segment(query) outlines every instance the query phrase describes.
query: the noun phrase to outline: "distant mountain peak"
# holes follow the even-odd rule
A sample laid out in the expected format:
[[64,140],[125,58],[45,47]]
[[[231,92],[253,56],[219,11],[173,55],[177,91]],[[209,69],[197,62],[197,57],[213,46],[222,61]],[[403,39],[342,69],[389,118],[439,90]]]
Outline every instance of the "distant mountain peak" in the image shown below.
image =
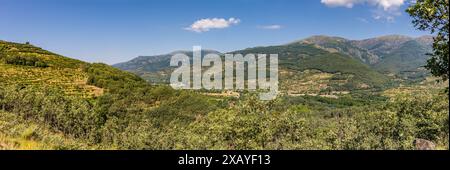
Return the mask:
[[312,36],[299,40],[289,43],[287,45],[299,43],[314,44],[319,44],[319,45],[324,43],[333,42],[331,41],[338,42],[345,42],[350,40],[344,38],[335,36],[319,35],[315,35],[313,36]]
[[407,41],[408,40],[412,40],[413,38],[408,36],[397,34],[390,34],[392,35],[387,35],[376,37],[376,39],[385,40],[392,41],[399,40],[403,40]]
[[394,49],[398,48],[407,42],[411,41],[415,41],[421,44],[426,46],[431,45],[433,39],[432,36],[423,36],[415,38],[409,36],[401,35],[393,34],[395,35],[388,35],[372,38],[360,40],[356,40],[352,42],[359,47],[365,48],[371,50],[375,50],[375,49],[381,53],[388,53]]
[[[166,54],[167,55],[172,55],[181,53],[186,54],[190,54],[194,51],[192,50],[177,50],[175,51],[174,51],[170,53]],[[213,53],[214,54],[223,54],[220,52],[215,50],[209,49],[202,49],[201,51],[202,55]]]
[[[160,71],[166,69],[169,65],[172,56],[178,54],[184,54],[190,57],[194,56],[193,55],[193,51],[191,50],[177,50],[170,53],[157,55],[149,56],[139,56],[129,61],[115,64],[113,66],[121,69],[130,71],[131,70],[137,70],[144,69],[142,70]],[[221,55],[222,53],[218,51],[209,49],[202,49],[201,54],[203,56],[204,56],[211,53]]]
[[323,41],[327,40],[342,41],[348,41],[347,39],[340,37],[335,36],[319,35],[316,35],[303,39],[303,41]]
[[433,36],[429,35],[424,35],[426,36],[422,36],[415,38],[416,41],[423,44],[427,45],[431,45],[432,44],[434,40],[433,41]]

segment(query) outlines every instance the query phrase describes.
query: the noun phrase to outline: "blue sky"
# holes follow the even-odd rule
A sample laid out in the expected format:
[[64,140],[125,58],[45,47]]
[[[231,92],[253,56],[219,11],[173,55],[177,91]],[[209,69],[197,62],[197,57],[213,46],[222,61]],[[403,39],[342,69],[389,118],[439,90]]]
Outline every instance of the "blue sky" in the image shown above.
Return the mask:
[[351,39],[361,39],[390,34],[399,34],[411,36],[420,36],[428,33],[414,30],[410,17],[403,11],[408,5],[407,0],[150,0],[28,0],[0,0],[0,40],[19,42],[30,42],[45,49],[70,57],[92,62],[102,62],[110,64],[129,60],[140,55],[149,55],[162,54],[181,49],[191,49],[195,44],[207,49],[214,49],[225,52],[251,47],[282,44],[314,35],[326,35],[339,36]]

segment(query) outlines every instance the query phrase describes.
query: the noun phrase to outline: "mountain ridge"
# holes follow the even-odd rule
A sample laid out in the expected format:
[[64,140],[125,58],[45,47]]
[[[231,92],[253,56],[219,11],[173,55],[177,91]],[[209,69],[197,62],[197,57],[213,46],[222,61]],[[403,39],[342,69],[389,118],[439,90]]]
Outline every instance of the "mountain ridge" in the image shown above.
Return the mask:
[[[374,69],[387,74],[397,74],[410,73],[414,72],[423,76],[427,73],[422,68],[428,58],[426,54],[431,52],[431,48],[433,40],[433,36],[427,35],[417,37],[413,37],[402,35],[394,34],[392,35],[388,35],[358,40],[351,40],[340,37],[319,35],[320,36],[313,36],[294,42],[295,43],[303,43],[314,44],[322,48],[331,52],[338,52],[346,54],[370,66]],[[407,77],[411,77],[411,75],[403,75]]]
[[[240,53],[245,54],[250,52],[254,53],[279,54],[279,66],[282,70],[293,73],[294,72],[298,72],[298,74],[303,74],[302,72],[310,70],[317,70],[320,72],[333,74],[330,78],[338,79],[339,76],[347,82],[334,83],[334,89],[342,88],[346,90],[371,87],[369,88],[379,87],[388,82],[388,78],[383,75],[378,73],[362,63],[357,59],[347,54],[333,52],[310,43],[302,43],[293,43],[277,46],[255,47],[229,52],[230,53]],[[159,55],[155,56],[139,57],[124,63],[117,64],[113,66],[136,74],[153,83],[167,83],[171,72],[174,68],[169,66],[171,52],[167,55]],[[342,42],[347,40],[341,38],[337,41]],[[331,82],[338,82],[333,80],[325,80]],[[326,38],[325,36],[317,37],[318,38]],[[325,86],[331,88],[331,84]],[[286,77],[282,77],[282,79],[289,79]],[[187,55],[191,57],[193,55]]]
[[[379,62],[383,56],[379,56],[379,51],[387,49],[386,47],[379,49],[374,49],[374,46],[381,43],[388,43],[383,46],[393,46],[394,49],[398,48],[397,46],[401,45],[409,41],[415,41],[419,42],[423,46],[427,46],[431,48],[431,45],[434,38],[430,35],[425,35],[416,37],[412,37],[404,35],[394,34],[386,35],[373,38],[369,38],[358,40],[347,39],[342,37],[337,36],[319,35],[315,35],[288,43],[281,45],[289,45],[299,43],[314,44],[319,45],[316,47],[333,52],[340,52],[360,60],[365,63],[369,65],[375,64]],[[187,53],[192,51],[186,50],[178,50],[164,54],[155,55],[147,56],[139,56],[131,60],[114,64],[111,65],[121,67],[120,65],[137,59],[148,58],[167,57],[167,55],[172,55],[175,53]],[[218,54],[222,54],[223,53],[213,50],[201,50],[204,52],[210,52]],[[334,46],[339,43],[341,43],[339,47]],[[265,46],[256,46],[259,47],[267,47]],[[249,49],[253,47],[251,47],[243,49]]]

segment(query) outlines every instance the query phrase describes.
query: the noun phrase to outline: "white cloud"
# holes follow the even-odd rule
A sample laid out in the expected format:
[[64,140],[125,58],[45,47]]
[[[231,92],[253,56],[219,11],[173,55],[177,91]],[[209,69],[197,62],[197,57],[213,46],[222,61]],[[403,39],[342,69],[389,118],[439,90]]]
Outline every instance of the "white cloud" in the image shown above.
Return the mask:
[[391,10],[395,10],[397,9],[405,3],[405,0],[368,0],[370,1],[374,1],[372,2],[378,5],[378,6],[383,7],[384,10],[386,11]]
[[234,18],[229,18],[228,20],[223,18],[208,18],[204,19],[201,19],[196,21],[188,27],[184,29],[187,30],[197,32],[199,33],[204,32],[210,31],[212,29],[220,29],[227,28],[233,25],[236,25],[240,23],[240,19]]
[[399,13],[399,8],[406,3],[408,3],[407,0],[321,0],[321,4],[322,3],[330,7],[344,7],[351,8],[354,6],[358,4],[366,4],[377,7],[376,8],[376,9],[372,11],[372,18],[376,20],[384,20],[390,23],[395,21],[395,17],[401,15],[400,11]]
[[328,6],[333,7],[338,7],[342,6],[344,7],[351,8],[353,7],[355,3],[361,3],[359,2],[363,0],[321,0],[321,4],[322,3]]
[[373,19],[388,23],[392,23],[395,22],[395,17],[402,15],[400,14],[402,13],[396,10],[392,11],[385,11],[382,9],[378,8],[371,11],[372,13],[372,17]]
[[262,26],[258,26],[258,28],[262,29],[275,30],[281,29],[283,27],[280,25],[266,25]]
[[377,6],[384,9],[385,11],[398,9],[401,6],[405,3],[405,0],[321,0],[321,3],[331,7],[344,7],[351,8],[355,5],[358,4],[362,4],[366,3],[368,4]]

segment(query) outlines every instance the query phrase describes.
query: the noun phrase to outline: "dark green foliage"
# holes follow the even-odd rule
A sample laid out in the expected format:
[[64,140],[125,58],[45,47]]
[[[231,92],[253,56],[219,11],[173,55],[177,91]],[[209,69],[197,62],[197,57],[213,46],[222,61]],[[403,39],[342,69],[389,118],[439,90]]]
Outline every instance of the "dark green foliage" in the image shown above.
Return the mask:
[[0,88],[0,97],[1,101],[0,106],[2,110],[14,113],[26,120],[35,121],[49,126],[53,130],[62,132],[65,134],[78,138],[82,138],[88,140],[93,139],[94,135],[92,133],[99,124],[98,123],[99,119],[96,114],[93,114],[92,105],[89,101],[81,98],[67,96],[61,91],[57,89],[43,89],[45,90],[15,87]]
[[293,105],[283,112],[275,111],[267,107],[279,102],[272,103],[258,102],[254,100],[246,100],[237,106],[229,110],[220,110],[209,114],[205,117],[195,122],[187,129],[189,133],[180,139],[180,148],[199,149],[414,149],[413,142],[414,138],[422,138],[442,143],[446,146],[448,142],[448,104],[445,96],[430,97],[420,96],[404,96],[379,107],[370,106],[358,108],[335,109],[318,111],[306,105]]
[[149,112],[149,116],[156,118],[164,121],[159,123],[159,124],[163,125],[168,123],[171,121],[176,120],[183,124],[187,124],[195,120],[197,117],[207,115],[211,111],[217,109],[218,102],[211,98],[201,95],[190,92],[177,92],[177,98],[173,97],[172,100],[173,101],[162,103],[161,106]]
[[7,56],[5,60],[7,64],[21,65],[26,66],[42,67],[43,68],[48,67],[48,64],[36,57],[30,56]]
[[116,90],[126,88],[132,88],[142,86],[146,84],[144,80],[134,74],[125,72],[112,67],[105,64],[99,63],[95,63],[89,65],[85,67],[85,72],[87,72],[89,77],[88,80],[88,84],[94,85],[98,87],[105,88],[111,90]]
[[430,70],[433,75],[441,77],[445,82],[449,77],[449,31],[450,27],[449,22],[449,0],[419,0],[413,4],[406,10],[413,18],[413,24],[420,30],[430,31],[432,33],[437,33],[433,43],[433,53],[427,63],[426,68]]
[[[164,86],[156,87],[143,87],[132,90],[128,89],[122,89],[116,93],[108,93],[95,99],[89,99],[73,96],[68,96],[58,89],[41,89],[7,86],[9,87],[0,87],[0,110],[10,112],[18,115],[21,119],[39,124],[55,132],[60,132],[69,137],[80,138],[88,145],[101,145],[107,147],[112,147],[133,149],[140,148],[153,148],[157,146],[142,145],[136,146],[131,142],[140,142],[138,140],[150,140],[154,136],[145,136],[144,138],[132,139],[141,136],[138,134],[157,133],[152,131],[161,130],[175,126],[186,126],[195,120],[199,116],[206,115],[211,111],[216,109],[218,104],[215,99],[188,92],[176,92],[172,89]],[[149,133],[148,128],[154,129]],[[159,132],[165,135],[165,131]]]
[[5,55],[1,49],[1,45],[0,47],[0,61],[4,59],[3,58],[7,57],[6,56],[6,53]]

